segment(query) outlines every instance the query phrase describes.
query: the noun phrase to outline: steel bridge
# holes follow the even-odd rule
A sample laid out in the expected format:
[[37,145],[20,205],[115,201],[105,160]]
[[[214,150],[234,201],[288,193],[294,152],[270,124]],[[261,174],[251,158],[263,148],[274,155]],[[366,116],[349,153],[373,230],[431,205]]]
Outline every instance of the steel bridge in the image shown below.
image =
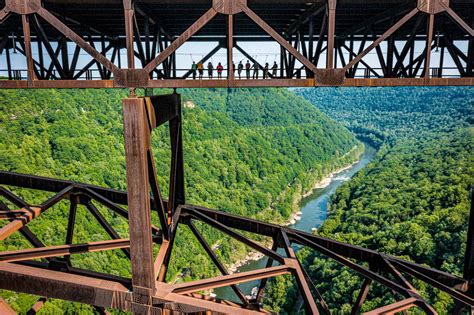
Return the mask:
[[[268,278],[288,274],[295,277],[307,314],[331,313],[315,284],[296,257],[292,245],[306,246],[350,269],[365,279],[352,308],[352,314],[359,314],[373,282],[392,290],[398,302],[373,310],[367,314],[392,314],[418,307],[428,314],[438,313],[418,292],[409,280],[417,279],[448,294],[456,303],[454,313],[474,312],[474,209],[472,205],[468,233],[463,278],[419,264],[381,253],[288,228],[186,203],[180,94],[153,96],[151,88],[218,87],[281,87],[356,86],[473,85],[474,47],[474,1],[464,0],[314,0],[146,0],[140,1],[96,0],[0,0],[0,76],[0,88],[130,88],[130,97],[123,100],[127,192],[82,183],[0,171],[0,219],[7,223],[0,228],[0,241],[20,232],[34,248],[0,252],[0,288],[41,296],[29,312],[36,313],[48,298],[55,298],[90,304],[103,314],[112,308],[139,314],[212,313],[247,314],[266,313],[261,304]],[[223,276],[175,284],[165,282],[177,231],[182,226],[188,226]],[[196,227],[196,223],[209,225],[268,257],[266,267],[253,271],[230,274]],[[178,51],[182,45],[194,42],[208,43],[209,50],[200,61],[205,62],[221,49],[226,50],[227,62],[221,79],[193,79],[191,69],[181,69]],[[27,227],[30,222],[65,199],[70,205],[65,245],[46,245]],[[77,268],[71,263],[70,256],[75,254],[120,249],[130,260],[132,277],[128,278]],[[278,68],[267,73],[267,78],[239,78],[234,65],[234,53],[240,53],[265,72],[265,66],[244,49],[246,43],[275,42],[278,46]],[[152,130],[168,122],[170,132],[171,156],[168,199],[162,197],[158,183],[151,146]],[[91,213],[112,240],[73,245],[76,213],[79,205]],[[123,239],[97,208],[98,203],[129,221],[129,239]],[[12,193],[14,188],[43,191],[53,195],[38,206]],[[230,285],[241,302],[228,301],[203,295],[202,291]],[[246,297],[236,284],[259,279],[258,293],[255,298]],[[268,248],[248,237],[249,233],[272,239],[272,247]],[[14,312],[0,298],[0,314]],[[147,97],[135,97],[135,88],[146,88]],[[152,211],[159,217],[159,226],[152,225]],[[153,254],[154,246],[159,247],[158,254]]]
[[[0,80],[0,88],[81,87],[97,88],[112,87],[236,87],[341,85],[346,86],[447,85],[473,85],[474,56],[473,0],[319,0],[315,1],[299,0],[191,0],[129,1],[109,0],[100,2],[93,0],[2,0],[0,15],[0,52],[4,54],[0,75],[9,80]],[[227,52],[223,79],[189,80],[191,73],[188,58],[185,67],[177,51],[183,44],[197,41],[209,43],[209,49],[203,52],[201,61],[206,62],[221,49]],[[270,71],[267,79],[237,79],[234,54],[239,53],[263,71],[265,66],[244,49],[249,42],[275,42],[277,48],[272,53],[278,55],[276,72]],[[12,63],[13,54],[25,55],[21,67]]]

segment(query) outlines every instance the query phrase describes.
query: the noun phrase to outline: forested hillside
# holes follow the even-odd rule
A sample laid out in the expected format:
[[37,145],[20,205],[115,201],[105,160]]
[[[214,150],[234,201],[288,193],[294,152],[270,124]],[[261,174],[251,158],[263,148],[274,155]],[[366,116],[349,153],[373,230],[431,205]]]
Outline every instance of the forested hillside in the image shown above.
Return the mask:
[[[282,222],[288,218],[301,194],[331,170],[352,162],[361,151],[362,146],[349,131],[327,117],[308,102],[283,89],[257,89],[253,90],[182,90],[184,123],[184,147],[187,202],[274,222]],[[0,168],[4,170],[61,178],[126,190],[121,106],[121,100],[128,92],[117,90],[0,90]],[[168,276],[170,280],[181,281],[197,277],[214,275],[218,273],[186,227],[179,230]],[[47,211],[28,225],[46,245],[64,244],[68,209],[65,203]],[[129,262],[120,251],[110,252],[73,255],[72,262],[75,266],[123,276],[130,276]],[[167,196],[167,177],[169,173],[169,147],[167,125],[154,132],[152,143],[162,191]],[[74,242],[98,241],[109,238],[87,211],[79,206]],[[247,250],[243,245],[230,241],[214,230],[202,229],[210,245],[218,245],[216,253],[226,262],[245,256]],[[52,300],[41,310],[43,314],[62,313],[92,312],[88,306]],[[3,291],[3,295],[17,311],[25,312],[35,301],[35,297]],[[128,227],[125,221],[104,209],[99,209],[123,238],[127,237]],[[0,251],[31,246],[19,235],[15,235],[0,244]],[[46,194],[16,189],[20,196],[33,203],[44,200]],[[155,91],[162,94],[171,91]]]
[[[470,204],[470,191],[474,184],[474,129],[472,125],[474,118],[474,88],[467,87],[431,88],[307,89],[296,91],[330,116],[343,123],[361,137],[380,147],[376,159],[350,181],[338,189],[332,199],[330,216],[318,232],[320,235],[394,255],[462,276],[462,272]],[[321,255],[308,250],[301,250],[298,254],[302,257],[305,266],[335,314],[348,314],[359,292],[363,280],[353,273]],[[280,277],[273,282],[265,301],[269,307],[281,313],[295,313],[294,306],[299,298],[294,295],[294,285],[289,278]],[[433,303],[440,314],[450,314],[454,302],[446,295],[420,282],[414,281],[415,286],[424,297]],[[401,299],[390,291],[375,285],[370,289],[363,311]],[[414,309],[410,313],[420,313]]]
[[392,88],[374,87],[372,88],[336,88],[301,89],[296,92],[316,105],[319,109],[337,121],[345,125],[360,137],[370,142],[375,146],[379,146],[383,143],[393,143],[396,139],[411,137],[423,137],[434,132],[449,132],[468,125],[474,123],[474,112],[472,101],[474,92],[472,87],[402,87]]

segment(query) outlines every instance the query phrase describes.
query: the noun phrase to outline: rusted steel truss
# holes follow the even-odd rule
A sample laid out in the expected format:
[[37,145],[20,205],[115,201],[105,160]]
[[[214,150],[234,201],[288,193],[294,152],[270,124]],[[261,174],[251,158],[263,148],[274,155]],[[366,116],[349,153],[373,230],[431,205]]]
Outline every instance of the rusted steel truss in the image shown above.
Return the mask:
[[[372,311],[373,314],[393,313],[417,306],[428,314],[437,314],[436,310],[419,294],[408,279],[418,279],[450,295],[457,303],[457,309],[472,308],[474,304],[472,269],[472,214],[465,260],[466,270],[463,278],[385,254],[292,229],[186,203],[184,185],[184,168],[181,123],[181,100],[178,94],[139,98],[131,97],[123,101],[128,192],[68,181],[0,171],[0,219],[6,222],[0,230],[1,240],[20,232],[34,248],[0,252],[0,288],[37,295],[45,297],[32,307],[39,308],[47,298],[57,298],[89,304],[101,309],[112,308],[143,314],[162,311],[173,313],[197,313],[207,311],[218,313],[243,314],[265,313],[261,303],[268,278],[286,274],[294,277],[308,314],[330,314],[329,309],[317,287],[317,279],[313,279],[298,260],[292,247],[296,245],[308,247],[346,267],[365,279],[353,308],[353,314],[358,314],[370,289],[371,283],[377,283],[393,291],[399,302]],[[175,284],[166,283],[166,275],[177,232],[181,226],[188,226],[223,276]],[[196,222],[210,226],[266,256],[268,260],[266,268],[245,272],[230,274],[196,227]],[[69,258],[72,254],[119,249],[131,260],[132,274],[131,279],[75,268]],[[27,228],[29,223],[46,211],[54,211],[54,206],[63,199],[70,202],[67,233],[64,245],[47,246]],[[162,197],[156,176],[150,142],[152,130],[168,121],[171,146],[171,158],[168,200]],[[77,206],[82,206],[91,213],[109,236],[110,240],[72,244]],[[120,236],[97,208],[97,203],[129,221],[129,236]],[[32,205],[11,191],[14,187],[51,192],[53,196],[38,205]],[[226,301],[200,294],[205,291],[230,285],[241,302]],[[260,280],[257,298],[248,298],[236,285],[240,283]],[[245,231],[271,238],[274,244],[270,249],[244,235]],[[160,226],[152,226],[151,213],[156,211]],[[157,255],[153,255],[153,244],[160,246]]]
[[[124,22],[123,36],[110,35],[75,20],[75,16],[65,16],[50,9],[39,0],[7,0],[0,14],[0,22],[6,25],[0,39],[0,52],[5,54],[5,63],[0,70],[7,80],[0,80],[0,88],[41,88],[180,87],[203,87],[328,86],[468,85],[473,85],[474,43],[473,16],[461,17],[451,7],[448,0],[414,0],[378,13],[361,23],[356,21],[345,31],[336,31],[338,22],[338,8],[347,10],[345,1],[330,0],[318,2],[302,10],[301,14],[285,29],[277,31],[243,0],[209,0],[209,9],[181,33],[171,34],[149,12],[140,1],[123,0]],[[236,36],[234,18],[244,16],[266,34],[265,40],[274,40],[281,48],[281,60],[276,75],[270,73],[267,79],[236,79],[232,52],[233,46],[252,59],[238,44],[250,39]],[[217,41],[213,36],[194,37],[209,25],[219,14],[227,17],[226,27],[221,32],[226,35],[217,39],[219,45],[200,60],[205,62],[221,48],[227,49],[226,77],[220,80],[189,80],[191,73],[189,69],[177,69],[177,49],[188,41],[197,40]],[[26,69],[21,69],[12,64],[11,52],[19,52],[26,57]],[[453,38],[446,24],[455,25],[463,35]],[[378,66],[369,63],[366,55],[375,51],[379,62]],[[431,62],[433,50],[441,51],[438,65]],[[90,56],[86,64],[78,67],[84,53]],[[12,21],[7,26],[6,21],[17,15],[21,16],[20,22]],[[45,31],[45,26],[59,34],[54,36]],[[454,64],[451,68],[445,64],[448,56]],[[127,64],[122,66],[121,55],[126,55]],[[417,43],[423,43],[424,49],[419,53]],[[73,31],[73,27],[80,26],[84,31]],[[361,3],[360,10],[372,5]],[[390,26],[381,29],[380,24]],[[263,37],[255,35],[256,40]]]

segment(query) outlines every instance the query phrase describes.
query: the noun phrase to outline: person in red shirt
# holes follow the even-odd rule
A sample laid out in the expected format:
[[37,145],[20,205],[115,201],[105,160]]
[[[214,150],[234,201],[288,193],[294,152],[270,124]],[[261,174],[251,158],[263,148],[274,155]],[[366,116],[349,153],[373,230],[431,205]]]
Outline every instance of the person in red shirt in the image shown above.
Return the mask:
[[219,62],[217,67],[218,79],[222,79],[222,77],[223,67],[221,63]]

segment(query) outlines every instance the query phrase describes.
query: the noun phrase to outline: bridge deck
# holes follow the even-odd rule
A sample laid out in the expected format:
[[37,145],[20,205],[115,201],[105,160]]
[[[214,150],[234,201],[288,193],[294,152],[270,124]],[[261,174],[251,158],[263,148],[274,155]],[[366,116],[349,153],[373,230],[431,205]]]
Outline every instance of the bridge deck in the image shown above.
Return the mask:
[[[94,0],[32,0],[28,1],[2,0],[0,4],[0,54],[0,88],[30,88],[51,87],[62,88],[85,87],[251,87],[274,86],[387,86],[410,85],[472,85],[474,62],[474,26],[473,0],[357,0],[292,1],[276,0],[187,0],[137,1],[133,2],[112,0],[98,2]],[[247,79],[236,80],[235,63],[248,60],[259,69],[260,80]],[[191,80],[190,61],[193,52],[204,65],[204,80]],[[209,79],[206,67],[209,60],[223,62],[222,80]],[[275,71],[270,69],[266,80],[262,79],[266,61],[272,66],[275,61]],[[265,60],[249,50],[258,46],[266,42],[259,54],[267,54]],[[199,43],[208,43],[197,50],[186,45]]]

